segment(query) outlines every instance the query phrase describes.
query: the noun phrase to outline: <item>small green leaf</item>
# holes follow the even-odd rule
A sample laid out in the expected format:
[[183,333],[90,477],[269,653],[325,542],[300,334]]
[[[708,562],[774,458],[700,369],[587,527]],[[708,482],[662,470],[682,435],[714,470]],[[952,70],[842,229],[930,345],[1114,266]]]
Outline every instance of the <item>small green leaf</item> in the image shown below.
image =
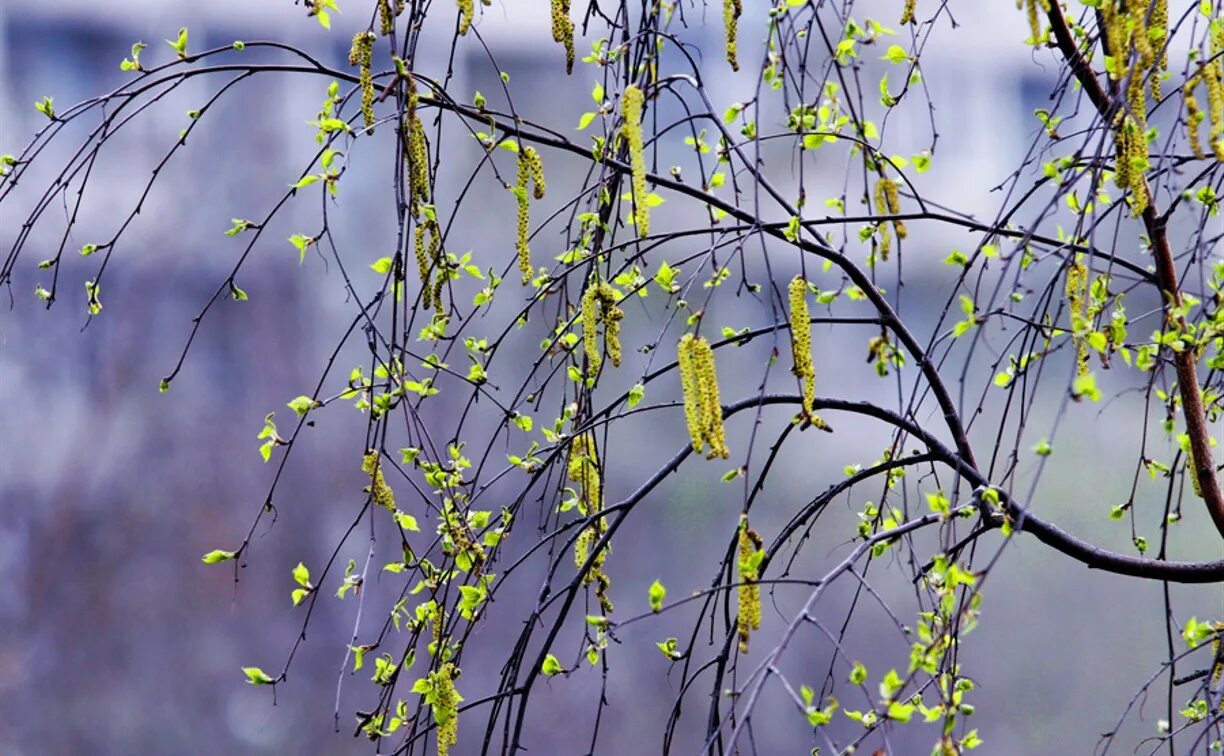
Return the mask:
[[214,550],[209,552],[202,557],[202,562],[206,564],[214,564],[234,559],[236,554],[235,552],[222,550]]
[[293,579],[300,585],[306,588],[311,588],[309,571],[302,562],[299,562],[292,572]]
[[289,242],[299,251],[300,257],[300,262],[304,262],[307,250],[316,240],[314,238],[299,234],[294,234],[289,238]]
[[868,674],[866,667],[861,662],[855,662],[851,673],[848,680],[853,684],[857,685],[861,685],[867,680]]
[[394,516],[395,520],[403,530],[411,532],[419,532],[419,527],[416,518],[412,515],[401,511],[397,511]]
[[243,667],[241,671],[246,675],[248,683],[254,685],[264,685],[273,684],[275,681],[260,668],[256,667]]
[[900,46],[893,44],[887,49],[886,53],[881,59],[894,64],[906,62],[909,58],[908,52]]
[[179,58],[183,59],[187,57],[186,51],[188,40],[188,31],[187,27],[180,27],[176,40],[165,40],[176,52]]
[[641,402],[644,397],[645,393],[644,387],[641,383],[637,383],[629,390],[627,402],[629,408],[631,409],[635,407]]
[[546,676],[552,676],[564,672],[565,670],[554,655],[550,653],[551,654],[547,654],[541,666],[541,673]]
[[651,585],[649,589],[649,604],[652,612],[657,613],[662,609],[666,594],[666,588],[656,579]]
[[1095,376],[1091,371],[1082,375],[1077,376],[1073,383],[1072,390],[1073,398],[1085,397],[1094,402],[1098,402],[1102,396],[1096,385]]
[[56,116],[52,98],[48,96],[44,96],[41,101],[36,101],[35,106],[36,110],[44,115],[49,119],[54,121]]
[[301,395],[290,401],[287,406],[295,412],[299,417],[304,416],[312,409],[321,406],[321,404],[307,396]]

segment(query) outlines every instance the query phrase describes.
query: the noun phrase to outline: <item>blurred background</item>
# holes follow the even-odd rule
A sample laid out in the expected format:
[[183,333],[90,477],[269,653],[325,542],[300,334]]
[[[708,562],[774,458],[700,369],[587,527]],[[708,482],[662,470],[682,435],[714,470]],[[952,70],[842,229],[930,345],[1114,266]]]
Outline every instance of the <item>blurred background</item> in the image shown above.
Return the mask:
[[[360,508],[365,419],[343,403],[318,414],[277,493],[277,521],[260,525],[238,584],[229,565],[204,566],[201,553],[238,546],[261,505],[274,470],[257,456],[263,416],[308,393],[356,312],[335,264],[311,251],[302,265],[286,236],[318,231],[317,195],[297,200],[271,227],[238,277],[249,302],[222,301],[208,316],[170,393],[156,391],[179,357],[196,315],[236,263],[244,242],[223,235],[233,217],[258,219],[311,162],[316,116],[328,79],[268,76],[245,82],[214,107],[164,172],[106,268],[102,315],[87,322],[83,285],[98,265],[73,253],[84,243],[110,237],[131,211],[153,169],[221,80],[193,80],[140,116],[100,159],[60,273],[60,301],[47,312],[31,293],[50,275],[35,264],[55,253],[68,211],[56,200],[0,299],[0,754],[365,753],[369,743],[352,737],[352,713],[375,699],[364,672],[344,677],[338,735],[332,717],[354,603],[322,601],[287,681],[275,693],[244,684],[240,666],[279,670],[303,620],[289,600],[293,564],[322,565]],[[980,628],[967,638],[960,658],[980,687],[970,696],[986,753],[1088,753],[1167,653],[1161,586],[1090,571],[1028,538],[1019,538],[989,578]],[[169,59],[165,40],[186,24],[193,52],[242,40],[275,39],[298,45],[340,69],[365,12],[346,0],[328,33],[290,1],[191,3],[6,0],[0,7],[0,152],[17,153],[45,120],[31,104],[49,94],[59,110],[128,81],[118,64],[141,39],[151,62]],[[915,180],[927,196],[989,221],[1002,202],[999,186],[1024,158],[1039,128],[1032,110],[1048,106],[1058,67],[1021,44],[1026,25],[1011,3],[952,3],[959,30],[942,25],[921,61],[940,131],[933,169]],[[719,482],[727,464],[691,462],[649,497],[619,533],[612,559],[613,596],[627,616],[645,610],[646,585],[663,575],[673,598],[710,583],[735,526],[744,491]],[[1129,494],[1145,412],[1130,376],[1105,375],[1106,402],[1069,408],[1032,505],[1051,521],[1104,547],[1133,554],[1130,525],[1106,517]],[[454,54],[451,92],[463,102],[479,91],[502,108],[498,70],[508,72],[518,113],[563,130],[590,107],[591,72],[580,64],[568,79],[549,32],[547,2],[494,2],[478,24],[497,64],[469,36]],[[653,642],[685,631],[694,616],[679,612],[628,629],[613,649],[601,753],[657,753],[677,682]],[[331,221],[347,271],[365,297],[382,284],[367,264],[394,250],[391,128],[354,149]],[[807,433],[788,443],[752,522],[769,539],[797,506],[842,478],[845,465],[872,463],[889,441],[887,430],[831,416],[835,436]],[[944,259],[952,247],[972,250],[979,239],[935,224],[914,223],[907,243],[904,312],[924,341],[954,289]],[[585,670],[540,684],[528,741],[534,753],[584,753],[599,673]],[[820,394],[895,405],[898,387],[863,361],[871,328],[815,329]],[[471,699],[488,690],[544,573],[527,569],[504,588],[467,652],[460,689]],[[485,171],[446,245],[500,271],[512,263],[513,198]],[[619,499],[686,442],[683,422],[676,415],[617,426],[608,444],[609,499]],[[815,530],[791,574],[817,577],[846,553],[858,511],[880,491],[869,486],[840,499]],[[719,109],[754,95],[754,77],[728,75],[717,8],[695,8],[686,39],[704,49],[703,73]],[[846,648],[877,677],[907,661],[908,644],[877,606],[864,606],[851,625]],[[34,202],[85,130],[57,142],[0,213],[0,247],[6,254]],[[768,697],[757,744],[772,753],[805,753],[812,744],[799,715],[780,697]],[[1223,550],[1204,513],[1190,506],[1169,544],[1173,559],[1219,559]],[[756,390],[771,345],[754,343],[719,364],[725,402]],[[908,156],[931,145],[928,112],[913,102],[886,122],[889,149]],[[477,144],[455,129],[437,195],[443,208],[483,156]],[[831,658],[828,643],[812,632],[787,652],[793,680],[818,687]],[[449,64],[453,10],[438,3],[418,65],[441,79]],[[1178,622],[1224,613],[1220,587],[1170,587]],[[1020,450],[1053,430],[1068,382],[1051,375]],[[551,213],[584,178],[584,164],[545,154]],[[904,621],[913,622],[913,588],[885,559],[875,585]],[[626,319],[626,344],[656,340],[664,321],[656,292]],[[1155,541],[1167,488],[1142,476],[1136,528]],[[778,595],[753,646],[761,654],[806,595]],[[760,325],[768,315],[758,303],[726,297],[713,326]],[[1155,733],[1164,703],[1153,699],[1122,730],[1126,748]],[[813,155],[814,184],[838,192],[845,160],[831,152]],[[741,23],[741,61],[759,56],[763,9],[750,8]],[[470,432],[500,455],[524,450],[524,437],[489,439],[496,420],[477,416]],[[704,723],[702,690],[680,732],[677,753],[697,752]],[[897,753],[926,753],[937,726],[917,725],[889,743]],[[444,393],[428,408],[443,434],[467,396]],[[398,586],[385,577],[367,587],[369,612],[384,612]],[[506,349],[532,360],[548,324],[536,323]],[[990,449],[998,410],[992,394],[971,435]],[[852,593],[846,583],[820,604],[830,625],[839,624]],[[965,376],[970,407],[992,374],[993,355]],[[600,389],[609,400],[635,381],[647,354]],[[363,359],[361,344],[342,350],[331,390]],[[563,250],[563,238],[543,232],[532,247],[545,264]],[[369,535],[361,532],[340,550],[340,561],[365,558]],[[855,11],[894,22],[901,3],[876,3]],[[737,454],[745,447],[750,420],[742,417],[728,428]],[[794,182],[794,164],[783,154],[772,170],[784,186]],[[766,444],[790,412],[766,412]],[[581,648],[575,634],[557,656],[572,667]],[[455,752],[477,753],[476,719]],[[701,218],[674,200],[676,226]],[[676,386],[663,383],[646,401],[674,399]],[[491,336],[511,302],[482,322]],[[662,256],[672,261],[703,247],[680,245]],[[774,370],[771,386],[793,389],[784,370]],[[844,738],[858,726],[839,716],[834,730]],[[530,546],[534,523],[527,517],[520,547]],[[1020,460],[1023,481],[1036,467],[1030,456]],[[1065,353],[1051,372],[1070,376]],[[1133,312],[1155,305],[1136,294]]]

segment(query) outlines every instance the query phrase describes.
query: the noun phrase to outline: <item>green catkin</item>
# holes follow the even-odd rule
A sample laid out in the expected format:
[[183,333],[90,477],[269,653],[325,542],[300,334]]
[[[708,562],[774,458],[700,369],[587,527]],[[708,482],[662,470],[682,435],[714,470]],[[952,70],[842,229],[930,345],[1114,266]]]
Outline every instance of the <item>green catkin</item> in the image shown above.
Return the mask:
[[1128,26],[1125,21],[1120,15],[1117,0],[1105,0],[1100,7],[1101,15],[1104,27],[1104,37],[1108,48],[1107,53],[1113,60],[1113,64],[1109,70],[1109,77],[1115,81],[1120,80],[1122,73],[1125,69],[1125,62],[1129,57],[1129,47]]
[[1032,39],[1035,45],[1042,35],[1042,28],[1039,13],[1039,5],[1038,0],[1026,0],[1026,5],[1027,17]]
[[[536,150],[530,147],[525,147],[520,150],[514,191],[517,201],[516,245],[518,264],[522,277],[523,286],[530,284],[534,271],[532,265],[528,240],[530,224],[530,199],[533,195],[538,199],[544,196],[545,187],[541,160]],[[533,190],[529,194],[529,183]]]
[[593,375],[597,374],[601,366],[602,360],[602,353],[599,346],[597,325],[598,321],[599,292],[597,286],[593,284],[588,286],[581,299],[581,319],[583,331],[583,342],[588,374]]
[[733,71],[739,71],[737,51],[738,29],[738,20],[742,13],[742,0],[723,0],[723,14],[725,37],[725,48],[726,58]]
[[1151,96],[1156,101],[1161,100],[1161,75],[1168,70],[1168,9],[1167,0],[1155,0],[1152,6],[1149,29],[1152,44],[1156,45],[1157,50],[1155,62],[1151,77]]
[[[1212,650],[1214,660],[1211,667],[1211,684],[1213,688],[1218,688],[1224,676],[1224,654],[1221,650],[1221,641],[1218,636],[1212,643]],[[1224,711],[1224,701],[1220,706],[1220,710]],[[1217,630],[1221,629],[1219,623],[1216,624]]]
[[703,439],[709,447],[706,459],[712,459],[716,457],[729,458],[729,451],[726,445],[718,380],[712,347],[703,336],[694,340],[692,347],[693,366],[700,400],[701,426]]
[[440,313],[443,311],[442,300],[442,290],[447,279],[447,276],[440,274],[435,277],[433,284],[431,297],[436,309]]
[[1186,471],[1189,476],[1193,493],[1201,499],[1203,495],[1200,478],[1198,477],[1197,465],[1194,460],[1192,449],[1187,444],[1186,453],[1187,457],[1186,466]]
[[[426,240],[426,232],[435,222],[431,220],[427,220],[417,225],[414,243],[414,251],[418,267],[419,277],[422,287],[422,305],[424,309],[429,309],[432,301],[430,282],[431,261],[432,255],[427,253]],[[432,234],[436,237],[436,231]]]
[[[893,215],[900,215],[899,192],[899,186],[898,181],[891,179],[884,179],[884,195],[889,213]],[[904,223],[899,220],[894,220],[893,223],[894,230],[898,239],[902,240],[906,239],[908,235],[908,231]]]
[[748,653],[751,631],[760,629],[761,619],[761,605],[757,554],[763,543],[759,535],[749,527],[746,515],[741,518],[738,535],[738,571],[741,584],[738,589],[738,607],[737,626],[738,646],[741,653]]
[[473,0],[455,0],[459,11],[459,17],[458,34],[461,36],[466,35],[473,19],[474,11],[474,4]]
[[[890,213],[886,190],[889,179],[881,178],[876,182],[873,195],[877,213],[882,215]],[[891,247],[891,235],[886,223],[882,222],[879,224],[880,248],[881,259],[886,262],[889,258]]]
[[811,349],[811,339],[810,316],[806,297],[808,288],[806,280],[801,276],[797,276],[789,283],[790,327],[794,367],[792,372],[803,381],[803,414],[806,419],[814,416],[813,406],[815,393],[815,372]]
[[563,44],[566,56],[566,73],[571,74],[575,58],[574,41],[574,25],[570,17],[570,0],[551,0],[550,10],[551,14],[551,29],[553,41]]
[[[426,227],[429,237],[427,248],[427,254],[435,269],[441,271],[442,267],[441,244],[441,237],[438,224],[435,220],[428,220]],[[447,276],[440,272],[437,277],[433,290],[432,299],[437,310],[441,311],[442,307],[441,292],[442,286]]]
[[811,339],[810,316],[806,297],[808,289],[807,281],[801,276],[797,276],[789,283],[790,326],[794,364],[793,373],[802,380],[803,390],[803,408],[801,419],[822,430],[831,431],[830,427],[813,409],[815,397],[815,371],[811,348]]
[[1117,187],[1125,189],[1130,185],[1130,163],[1127,157],[1130,151],[1126,125],[1128,118],[1124,112],[1119,111],[1114,118],[1113,122],[1116,155],[1114,180]]
[[528,161],[528,168],[533,191],[533,197],[536,199],[544,199],[546,191],[546,183],[543,171],[542,160],[537,150],[532,147],[528,146],[523,148],[523,153]]
[[361,109],[365,128],[370,129],[374,122],[374,87],[371,69],[372,53],[373,44],[376,38],[372,32],[360,32],[353,37],[349,58],[349,64],[359,66],[359,80],[361,92]]
[[678,347],[678,363],[683,395],[683,401],[687,425],[690,434],[692,447],[694,452],[701,453],[703,446],[703,437],[701,423],[700,400],[693,357],[693,345],[695,340],[692,334],[685,334],[680,340]]
[[419,216],[419,207],[430,202],[430,181],[428,159],[428,145],[423,125],[417,113],[419,98],[416,90],[415,79],[410,76],[406,80],[407,94],[403,130],[404,148],[404,157],[408,164],[409,184],[409,199],[410,211],[414,218]]
[[1208,119],[1211,126],[1208,139],[1210,148],[1218,160],[1224,161],[1224,85],[1222,79],[1221,68],[1224,64],[1217,61],[1208,64],[1202,67],[1200,75],[1207,91],[1208,105]]
[[915,23],[916,0],[905,0],[902,14],[899,23],[901,25],[911,24]]
[[392,9],[388,0],[378,0],[378,4],[380,24],[380,32],[382,36],[390,35],[394,30],[395,14],[392,13]]
[[[1100,7],[1103,24],[1103,35],[1108,47],[1110,78],[1118,82],[1126,74],[1126,107],[1118,112],[1113,121],[1115,145],[1115,182],[1119,187],[1130,191],[1132,214],[1137,217],[1146,210],[1149,200],[1146,173],[1148,165],[1146,79],[1158,80],[1161,62],[1164,58],[1162,43],[1160,56],[1153,47],[1148,22],[1148,0],[1108,0]],[[1159,9],[1154,9],[1153,22],[1158,25],[1167,21],[1161,19]],[[1156,35],[1163,41],[1164,28],[1158,28]],[[1158,86],[1154,84],[1153,91],[1158,91]]]
[[627,143],[632,171],[632,187],[634,210],[634,219],[639,238],[646,237],[649,233],[650,227],[649,206],[647,202],[646,167],[641,124],[644,104],[644,92],[634,84],[626,88],[622,98],[623,133]]
[[396,510],[395,500],[393,491],[387,483],[381,469],[379,452],[370,449],[363,457],[362,468],[371,478],[371,485],[365,488],[366,492],[371,493],[372,498],[375,503],[393,512]]
[[624,311],[616,305],[619,298],[619,292],[605,281],[601,281],[598,288],[598,292],[601,308],[601,316],[604,322],[605,334],[605,343],[609,358],[615,368],[621,365],[622,353],[619,335],[621,321],[624,316]]
[[[591,433],[585,433],[574,438],[571,444],[569,462],[567,468],[567,478],[581,486],[579,512],[592,518],[603,510],[602,484],[598,466],[595,442]],[[599,517],[579,534],[574,546],[574,561],[579,570],[591,562],[589,569],[583,577],[583,584],[596,583],[596,593],[607,614],[611,612],[611,602],[607,600],[606,591],[611,582],[602,569],[610,549],[606,546],[591,560],[589,551],[608,530],[607,518]]]
[[1186,110],[1186,121],[1187,139],[1195,158],[1204,159],[1205,155],[1201,147],[1199,132],[1200,124],[1206,116],[1201,110],[1200,106],[1193,92],[1201,78],[1197,75],[1188,80],[1183,88],[1183,92]]
[[457,671],[453,663],[448,662],[442,665],[436,673],[431,673],[433,680],[433,696],[432,711],[437,726],[437,748],[439,756],[447,756],[451,747],[457,744],[458,724],[458,704],[463,700],[454,687],[453,680]]
[[1076,371],[1078,376],[1085,376],[1089,371],[1089,357],[1088,346],[1085,332],[1088,328],[1086,295],[1088,272],[1086,266],[1081,262],[1076,261],[1068,266],[1065,284],[1065,292],[1069,308],[1073,342],[1076,349]]

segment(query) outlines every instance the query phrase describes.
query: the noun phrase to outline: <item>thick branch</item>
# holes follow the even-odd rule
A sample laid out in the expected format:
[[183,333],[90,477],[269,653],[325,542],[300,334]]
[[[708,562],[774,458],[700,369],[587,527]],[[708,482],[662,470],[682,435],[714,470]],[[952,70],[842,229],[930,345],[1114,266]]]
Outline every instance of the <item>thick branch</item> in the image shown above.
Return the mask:
[[[1108,551],[1076,537],[1035,515],[1019,502],[1007,497],[1005,503],[1016,530],[1029,533],[1048,546],[1092,568],[1127,576],[1181,583],[1196,584],[1224,582],[1224,560],[1205,562],[1185,562],[1157,560],[1130,556]],[[919,440],[944,463],[959,470],[960,474],[975,487],[990,486],[990,481],[927,431],[893,412],[868,403],[818,397],[813,405],[816,410],[840,410],[873,417],[903,430]],[[743,400],[727,407],[727,415],[757,404],[801,404],[800,396],[768,394],[760,397]],[[990,523],[997,526],[1002,524],[1001,514]]]
[[[1194,474],[1211,517],[1219,533],[1224,537],[1224,495],[1216,475],[1201,389],[1197,377],[1195,348],[1190,346],[1172,354],[1182,400]],[[1157,282],[1163,296],[1167,320],[1183,334],[1188,331],[1188,324],[1182,312],[1182,298],[1179,290],[1175,265],[1167,233],[1167,226],[1157,209],[1155,196],[1145,179],[1142,191],[1149,195],[1142,218],[1155,257]],[[1115,107],[1076,45],[1058,2],[1051,2],[1048,15],[1058,48],[1104,122],[1109,125]]]

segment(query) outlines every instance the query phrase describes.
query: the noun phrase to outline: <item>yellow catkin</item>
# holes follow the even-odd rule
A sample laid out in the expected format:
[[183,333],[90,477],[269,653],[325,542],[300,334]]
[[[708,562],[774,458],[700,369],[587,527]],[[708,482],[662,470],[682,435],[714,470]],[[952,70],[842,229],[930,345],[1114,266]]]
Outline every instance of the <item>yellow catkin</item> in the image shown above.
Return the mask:
[[901,25],[912,24],[916,22],[915,16],[916,10],[916,0],[905,0],[901,17],[899,22]]
[[566,74],[572,73],[573,64],[575,59],[574,40],[574,25],[570,17],[570,0],[551,0],[550,10],[551,14],[551,29],[553,41],[563,44],[566,56]]
[[733,70],[739,71],[737,44],[738,38],[738,22],[742,12],[742,0],[723,0],[723,14],[725,37],[725,51],[727,60]]
[[692,352],[693,366],[700,403],[700,425],[703,439],[709,447],[706,459],[712,459],[716,457],[729,458],[729,451],[726,445],[717,373],[712,347],[704,337],[699,337],[692,342]]
[[[603,510],[603,496],[594,437],[589,433],[575,437],[571,443],[567,477],[581,487],[579,512],[592,518]],[[594,559],[590,559],[590,550],[607,531],[607,520],[602,516],[583,529],[576,540],[574,550],[574,560],[577,567],[582,570],[590,560],[590,566],[583,578],[584,584],[596,583],[596,592],[601,604],[608,614],[611,610],[611,603],[605,594],[611,582],[602,569],[610,549],[606,546],[597,553]]]
[[698,389],[693,356],[693,345],[695,340],[692,334],[685,334],[680,340],[678,347],[678,362],[683,394],[683,400],[687,426],[690,434],[692,447],[694,452],[701,453],[703,446],[703,437],[701,425],[700,395]]
[[428,155],[428,146],[423,124],[418,116],[414,114],[408,124],[408,151],[411,169],[411,204],[415,214],[420,205],[430,203],[430,185]]
[[430,200],[430,179],[428,159],[428,144],[423,125],[417,113],[417,108],[419,101],[414,78],[410,76],[406,78],[406,102],[403,129],[404,157],[407,164],[410,213],[415,217],[419,217],[419,209],[422,204],[428,204]]
[[522,282],[525,286],[530,283],[534,274],[528,241],[530,222],[530,199],[533,195],[537,199],[544,197],[545,185],[541,158],[533,147],[523,147],[519,153],[518,166],[514,191],[516,195],[518,211],[517,215],[516,246],[519,267],[522,277]]
[[1186,452],[1187,457],[1186,466],[1186,471],[1189,476],[1193,493],[1199,498],[1203,498],[1201,483],[1200,479],[1198,475],[1197,466],[1194,460],[1192,449],[1187,445]]
[[1155,54],[1148,31],[1148,7],[1150,0],[1128,0],[1129,7],[1128,12],[1130,19],[1130,37],[1140,71],[1144,74],[1152,67],[1155,61]]
[[806,297],[808,288],[806,280],[801,276],[797,276],[789,283],[790,327],[794,367],[792,372],[803,381],[803,409],[806,416],[813,413],[815,371],[811,348],[811,334],[809,310]]
[[1040,20],[1038,2],[1037,0],[1026,0],[1027,19],[1030,28],[1031,38],[1035,45],[1042,36],[1042,26]]
[[473,19],[474,11],[474,4],[473,0],[455,0],[459,11],[459,18],[458,31],[459,35],[466,35]]
[[[881,178],[876,182],[873,192],[873,197],[878,215],[885,215],[890,213],[886,191],[886,187],[890,183],[889,179]],[[880,222],[878,226],[880,241],[880,254],[883,261],[888,261],[891,248],[891,235],[886,222]]]
[[1104,27],[1104,37],[1108,48],[1107,53],[1113,60],[1113,64],[1109,70],[1109,77],[1115,81],[1120,80],[1122,73],[1125,69],[1125,62],[1129,57],[1129,47],[1128,26],[1117,5],[1117,0],[1107,0],[1100,5],[1101,16]]
[[602,493],[601,482],[594,439],[590,433],[575,437],[571,443],[569,463],[567,469],[568,479],[581,485],[582,492],[579,509],[585,515],[595,514],[602,509]]
[[418,267],[419,278],[422,285],[422,305],[425,309],[429,309],[432,301],[431,290],[429,284],[431,268],[431,256],[427,252],[426,235],[429,228],[434,225],[434,221],[427,220],[417,225],[414,243],[414,251]]
[[1154,0],[1151,11],[1149,29],[1152,44],[1156,46],[1156,55],[1151,77],[1151,97],[1158,102],[1161,98],[1161,76],[1168,68],[1168,9],[1167,0]]
[[1065,284],[1065,293],[1068,303],[1073,340],[1076,350],[1076,372],[1080,377],[1089,373],[1089,356],[1086,332],[1089,326],[1087,319],[1087,303],[1086,296],[1088,272],[1086,266],[1081,262],[1076,261],[1068,266]]
[[440,312],[442,308],[441,292],[444,282],[449,279],[442,270],[441,247],[441,237],[437,222],[429,219],[426,224],[426,230],[429,236],[427,247],[427,255],[435,270],[440,270],[435,279],[431,297],[434,307]]
[[365,127],[370,130],[374,122],[374,87],[371,69],[372,51],[375,35],[371,32],[360,32],[353,37],[349,58],[349,64],[359,66],[359,80],[361,92],[361,109]]
[[[1211,667],[1211,687],[1218,688],[1224,676],[1224,654],[1221,650],[1221,640],[1218,638],[1212,642],[1212,650],[1214,660]],[[1220,629],[1218,622],[1216,630]],[[1224,707],[1223,702],[1220,707]]]
[[1148,190],[1145,173],[1148,162],[1148,154],[1146,136],[1146,117],[1140,119],[1136,119],[1124,126],[1131,132],[1129,136],[1129,185],[1132,195],[1132,213],[1136,218],[1143,213],[1148,204]]
[[437,673],[432,673],[433,681],[433,698],[432,709],[437,728],[437,748],[439,756],[447,756],[451,747],[457,745],[458,733],[458,704],[463,700],[455,688],[453,682],[456,671],[454,664],[449,662],[442,665]]
[[530,199],[533,193],[528,191],[530,184],[537,199],[544,196],[542,165],[538,154],[533,148],[525,147],[520,150],[514,191],[517,201],[516,245],[518,264],[521,274],[523,286],[531,282],[534,272],[531,260],[528,241],[530,222]]
[[583,332],[583,343],[587,366],[588,375],[595,375],[599,371],[602,361],[602,353],[598,339],[598,318],[599,294],[597,285],[591,283],[581,297],[581,320]]
[[[884,195],[889,213],[893,215],[900,215],[899,190],[899,186],[898,181],[890,179],[884,179]],[[907,228],[901,220],[893,220],[893,227],[899,240],[903,240],[907,238],[908,234]]]
[[757,554],[763,544],[759,535],[749,527],[746,516],[741,519],[738,535],[738,571],[740,583],[738,590],[738,607],[737,626],[738,646],[741,653],[748,653],[751,632],[760,628],[762,612],[761,605]]
[[523,154],[528,164],[528,170],[532,187],[532,194],[535,199],[544,199],[546,191],[546,183],[543,171],[542,160],[537,150],[529,146],[523,147]]
[[803,390],[803,410],[800,418],[823,430],[832,430],[813,410],[815,395],[815,371],[811,348],[811,339],[810,316],[806,297],[808,289],[807,281],[801,276],[797,276],[789,283],[790,327],[793,358],[794,362],[793,373],[802,380]]
[[1114,180],[1117,187],[1125,189],[1130,185],[1130,164],[1127,156],[1130,152],[1129,143],[1125,126],[1127,119],[1125,112],[1118,111],[1113,122],[1116,155]]
[[1188,79],[1183,88],[1183,92],[1186,110],[1186,123],[1187,139],[1195,157],[1199,159],[1205,158],[1205,154],[1201,148],[1199,132],[1201,123],[1206,117],[1193,93],[1200,80],[1197,75]]
[[634,84],[626,88],[622,98],[623,133],[627,143],[632,171],[632,187],[635,223],[639,237],[644,237],[649,234],[650,222],[650,212],[647,200],[646,167],[641,123],[644,104],[644,92]]
[[387,483],[381,469],[379,452],[370,449],[363,457],[362,468],[371,478],[371,485],[363,489],[367,492],[371,493],[373,501],[377,504],[391,511],[396,511],[395,499],[393,491]]
[[621,322],[624,316],[624,311],[616,305],[620,297],[619,292],[605,281],[599,283],[598,292],[601,308],[601,316],[604,322],[605,336],[605,343],[609,358],[614,367],[619,367],[622,359],[622,351],[619,335]]
[[379,0],[378,4],[380,24],[380,33],[384,36],[390,35],[394,30],[395,17],[402,8],[397,2],[394,14],[389,0]]
[[601,607],[602,612],[606,616],[612,614],[615,606],[608,595],[608,591],[611,582],[609,577],[601,570],[596,576],[597,581],[596,586],[596,595]]
[[1213,62],[1202,67],[1200,75],[1207,92],[1208,104],[1208,118],[1211,126],[1208,139],[1210,148],[1218,160],[1224,161],[1224,84],[1222,84],[1221,63]]

